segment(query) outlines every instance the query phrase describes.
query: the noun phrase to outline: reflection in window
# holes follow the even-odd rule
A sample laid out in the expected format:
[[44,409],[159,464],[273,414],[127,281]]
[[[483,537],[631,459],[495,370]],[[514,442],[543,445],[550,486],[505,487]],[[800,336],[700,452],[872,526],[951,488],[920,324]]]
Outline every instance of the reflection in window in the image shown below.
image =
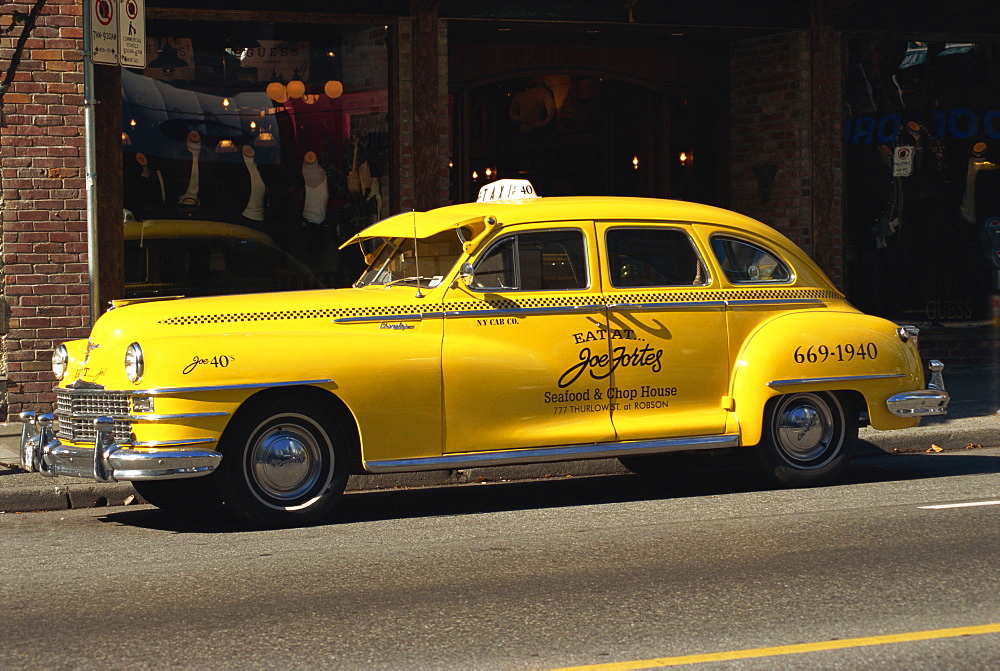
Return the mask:
[[523,233],[508,237],[498,242],[488,250],[476,265],[473,288],[484,289],[533,291],[587,288],[588,281],[587,277],[583,234],[578,230]]
[[607,238],[610,278],[615,287],[641,287],[664,286],[702,285],[708,282],[708,274],[689,237],[684,232],[677,229],[653,228],[616,228],[608,231]]
[[733,283],[782,283],[791,281],[791,274],[787,266],[774,255],[760,247],[751,243],[726,237],[712,237],[711,247],[728,280]]
[[[267,234],[282,250],[306,263],[329,286],[347,286],[362,270],[357,248],[337,251],[342,241],[389,213],[388,170],[391,143],[388,113],[389,78],[387,32],[384,25],[156,19],[147,21],[146,68],[122,70],[122,153],[124,206],[138,220],[195,220],[239,225]],[[237,273],[232,266],[223,273]]]

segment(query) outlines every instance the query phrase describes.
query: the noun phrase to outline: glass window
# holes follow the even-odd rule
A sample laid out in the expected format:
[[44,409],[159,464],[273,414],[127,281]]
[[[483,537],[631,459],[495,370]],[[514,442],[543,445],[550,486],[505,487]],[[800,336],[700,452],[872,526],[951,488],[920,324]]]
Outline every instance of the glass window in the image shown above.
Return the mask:
[[640,228],[617,228],[607,231],[607,242],[610,278],[613,286],[622,288],[664,286],[703,285],[708,282],[708,274],[687,233],[677,229],[644,227]]
[[[150,19],[147,23],[145,69],[122,68],[122,148],[125,208],[139,221],[206,221],[236,225],[266,234],[275,246],[306,264],[325,286],[348,286],[360,275],[364,265],[356,247],[338,252],[338,246],[356,232],[388,215],[390,144],[387,28],[383,25],[316,23]],[[238,267],[228,263],[221,276],[238,275]],[[202,244],[188,238],[177,246]]]
[[918,41],[914,39],[877,39],[859,35],[848,42],[844,95],[844,289],[850,301],[863,311],[901,321],[954,322],[965,323],[990,320],[990,298],[999,287],[1000,237],[989,235],[1000,223],[1000,72],[1000,41],[984,42]]
[[734,284],[757,283],[783,283],[791,281],[791,274],[787,266],[773,254],[750,242],[726,237],[716,236],[711,239],[711,247],[728,280]]
[[583,233],[577,229],[523,233],[505,238],[492,246],[476,264],[473,288],[529,291],[582,289],[588,286]]
[[411,238],[391,239],[372,239],[377,243],[381,243],[375,254],[374,260],[355,285],[359,287],[373,284],[390,285],[407,285],[433,288],[438,285],[454,266],[462,252],[462,243],[455,231],[446,231],[424,239],[415,240]]

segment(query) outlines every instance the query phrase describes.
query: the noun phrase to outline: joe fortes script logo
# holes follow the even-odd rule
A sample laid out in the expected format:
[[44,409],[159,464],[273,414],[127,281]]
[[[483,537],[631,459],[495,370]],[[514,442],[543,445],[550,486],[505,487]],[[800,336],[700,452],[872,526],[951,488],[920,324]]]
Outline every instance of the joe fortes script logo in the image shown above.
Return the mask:
[[[608,351],[603,347],[599,347],[596,351],[589,346],[583,347],[579,353],[579,362],[574,364],[561,375],[558,381],[558,388],[564,388],[570,386],[586,373],[591,379],[600,380],[607,378],[619,367],[649,367],[653,373],[659,373],[662,369],[661,359],[664,349],[655,349],[647,343],[642,346],[629,344],[615,345]],[[613,329],[609,331],[598,331],[573,335],[576,343],[595,341],[638,340],[635,331],[628,329]]]

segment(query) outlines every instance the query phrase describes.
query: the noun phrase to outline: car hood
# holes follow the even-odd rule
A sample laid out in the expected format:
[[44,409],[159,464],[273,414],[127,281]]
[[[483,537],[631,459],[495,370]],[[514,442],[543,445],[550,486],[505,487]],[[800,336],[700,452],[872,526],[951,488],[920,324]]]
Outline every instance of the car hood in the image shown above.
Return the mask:
[[393,287],[374,286],[363,288],[325,289],[307,291],[151,300],[128,302],[104,314],[94,327],[91,338],[95,342],[118,338],[133,339],[180,335],[189,336],[204,333],[312,330],[318,323],[327,324],[338,321],[391,319],[440,309],[433,293],[418,299],[412,287],[399,286]]

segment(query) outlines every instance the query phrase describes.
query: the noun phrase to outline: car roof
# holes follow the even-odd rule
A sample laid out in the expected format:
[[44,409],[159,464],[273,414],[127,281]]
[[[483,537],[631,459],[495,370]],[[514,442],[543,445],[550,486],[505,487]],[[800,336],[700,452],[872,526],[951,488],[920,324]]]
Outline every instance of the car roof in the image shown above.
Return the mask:
[[527,200],[460,204],[442,207],[425,212],[409,212],[393,216],[371,225],[346,242],[343,247],[365,239],[411,237],[426,238],[451,229],[468,226],[478,233],[484,226],[485,218],[494,217],[503,225],[532,222],[593,220],[638,221],[671,221],[722,224],[767,236],[776,235],[776,230],[753,219],[725,209],[693,202],[664,199],[600,196],[532,198]]

